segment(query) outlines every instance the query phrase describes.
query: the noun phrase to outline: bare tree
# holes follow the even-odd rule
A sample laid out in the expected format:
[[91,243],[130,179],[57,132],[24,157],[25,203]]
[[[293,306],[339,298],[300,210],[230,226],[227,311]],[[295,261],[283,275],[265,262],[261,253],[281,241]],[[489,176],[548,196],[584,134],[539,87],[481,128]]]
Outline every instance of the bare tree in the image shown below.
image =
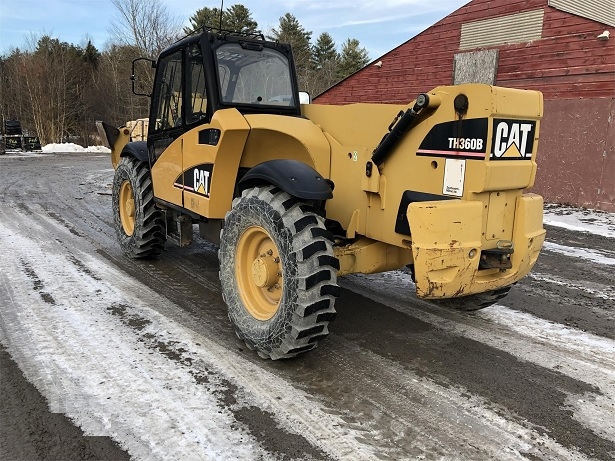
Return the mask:
[[0,58],[0,108],[2,123],[6,120],[10,119],[21,120],[22,126],[27,127],[34,131],[33,121],[30,115],[29,106],[29,102],[23,80],[20,76],[23,70],[21,65],[23,54],[19,49],[14,49],[9,56]]
[[30,110],[34,125],[42,143],[59,142],[69,133],[74,133],[78,131],[77,123],[82,107],[80,94],[87,82],[83,79],[84,71],[80,48],[47,36],[39,38],[35,52],[20,55],[20,75],[25,85],[29,102]]
[[111,0],[112,4],[118,9],[118,15],[110,27],[110,32],[114,39],[116,44],[126,46],[135,46],[143,57],[156,58],[160,52],[178,38],[181,28],[180,20],[172,15],[166,6],[159,0]]
[[[117,126],[123,125],[127,121],[148,116],[149,98],[134,95],[131,90],[130,76],[131,62],[138,53],[136,47],[112,45],[102,53],[99,71],[102,76],[96,88],[99,103],[96,107],[97,111],[96,115],[97,119],[105,120]],[[143,84],[147,80],[153,80],[153,69],[148,72],[139,72],[139,77],[143,79]]]

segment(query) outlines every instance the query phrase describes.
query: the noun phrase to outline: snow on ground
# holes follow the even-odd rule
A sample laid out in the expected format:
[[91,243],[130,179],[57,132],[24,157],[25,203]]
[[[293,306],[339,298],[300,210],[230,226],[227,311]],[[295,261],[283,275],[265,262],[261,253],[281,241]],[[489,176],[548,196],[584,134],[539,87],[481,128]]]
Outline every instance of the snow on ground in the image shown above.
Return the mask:
[[594,262],[600,264],[615,266],[615,252],[609,255],[608,250],[604,252],[588,249],[566,246],[546,241],[543,246],[543,250],[549,251]]
[[[236,420],[223,398],[231,382],[241,390],[234,408],[254,406],[272,413],[278,426],[290,433],[299,434],[333,458],[360,460],[374,459],[376,449],[360,442],[363,431],[348,426],[340,415],[330,414],[314,404],[313,399],[291,383],[280,379],[232,351],[160,314],[149,306],[173,305],[103,260],[75,250],[68,252],[58,240],[47,237],[46,230],[31,219],[27,219],[28,235],[23,235],[14,220],[0,221],[0,265],[5,269],[0,275],[0,339],[20,364],[25,375],[49,401],[52,411],[65,413],[89,435],[110,435],[135,459],[159,460],[170,459],[273,459],[254,435]],[[58,230],[69,233],[59,225]]]
[[544,213],[544,224],[576,231],[586,232],[611,238],[615,238],[615,213],[610,213],[598,210],[586,209],[560,205],[556,204],[546,203]]
[[108,148],[103,146],[93,146],[83,147],[79,145],[72,143],[62,143],[60,144],[52,143],[46,145],[42,147],[42,151],[46,153],[70,153],[77,152],[100,153],[106,153],[108,154],[112,151]]
[[[66,240],[56,239],[30,215],[3,210],[8,218],[0,223],[0,265],[6,269],[0,275],[0,325],[0,339],[19,362],[28,379],[48,398],[53,410],[65,413],[89,435],[111,435],[135,459],[273,459],[253,433],[235,419],[233,411],[253,406],[271,413],[277,426],[292,434],[299,434],[334,459],[385,459],[388,453],[365,435],[379,439],[378,424],[361,426],[345,420],[345,413],[327,407],[297,386],[218,343],[205,332],[197,332],[151,308],[160,305],[175,310],[171,302],[141,285],[98,255],[81,252],[70,245],[71,232],[51,219],[47,222],[66,234]],[[584,459],[540,433],[501,416],[478,397],[469,398],[466,390],[443,386],[396,367],[390,374],[420,392],[424,406],[443,418],[453,414],[460,430],[465,429],[475,437],[495,438],[499,443],[481,448],[494,450],[494,459],[516,459],[537,442],[555,455],[551,459]],[[516,352],[519,357],[550,367],[557,366],[574,377],[592,375],[598,387],[604,380],[599,373],[589,373],[592,363],[581,359],[571,367],[563,353],[554,355],[549,338],[538,345],[465,325],[457,333]],[[408,275],[400,271],[371,277],[374,290],[393,291],[407,307]],[[588,360],[601,360],[613,351],[612,343],[590,340],[571,328],[566,333],[587,344]],[[570,405],[593,428],[598,404],[571,400]],[[418,448],[428,455],[442,452],[438,437],[420,433]],[[232,385],[242,390],[235,395],[237,402],[230,409],[224,398]],[[603,408],[611,408],[613,390],[603,387]],[[432,322],[449,329],[455,324],[430,313]],[[545,325],[543,335],[561,336]],[[361,283],[360,293],[369,284]],[[529,322],[522,315],[518,321]],[[400,282],[399,289],[389,290]]]
[[41,150],[33,151],[9,150],[1,157],[6,158],[33,157],[39,157],[45,154],[55,154],[78,153],[87,153],[110,154],[111,150],[104,146],[91,146],[85,147],[72,143],[63,143],[59,144],[55,143],[44,145]]

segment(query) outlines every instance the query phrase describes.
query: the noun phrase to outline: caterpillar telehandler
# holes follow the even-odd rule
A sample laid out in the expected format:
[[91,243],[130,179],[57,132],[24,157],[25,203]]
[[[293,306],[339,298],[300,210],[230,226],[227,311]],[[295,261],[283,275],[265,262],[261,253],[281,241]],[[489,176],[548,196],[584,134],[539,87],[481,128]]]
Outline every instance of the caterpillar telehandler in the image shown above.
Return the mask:
[[302,105],[290,46],[252,35],[205,28],[178,41],[151,63],[155,73],[146,140],[130,140],[130,129],[97,122],[100,135],[112,149],[111,158],[115,170],[112,198],[117,238],[125,254],[134,258],[158,257],[168,239],[182,246],[191,243],[195,223],[202,237],[219,245],[220,284],[236,334],[262,357],[276,359],[292,357],[313,349],[328,333],[328,323],[335,318],[334,302],[340,292],[336,277],[352,273],[373,273],[410,267],[418,297],[469,310],[486,307],[506,295],[511,286],[528,273],[536,261],[546,235],[542,225],[543,198],[524,192],[535,180],[537,143],[544,100],[539,92],[475,84],[438,87],[420,95],[408,105],[354,104],[344,106]]

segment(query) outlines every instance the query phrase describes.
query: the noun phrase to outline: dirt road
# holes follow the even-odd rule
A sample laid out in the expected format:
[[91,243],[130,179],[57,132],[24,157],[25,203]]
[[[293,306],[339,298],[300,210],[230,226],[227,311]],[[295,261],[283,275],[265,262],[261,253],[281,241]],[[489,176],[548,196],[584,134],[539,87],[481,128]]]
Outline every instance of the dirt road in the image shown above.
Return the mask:
[[[329,338],[316,350],[300,359],[280,362],[262,361],[234,336],[221,298],[216,248],[200,239],[184,250],[169,244],[159,261],[129,261],[119,250],[112,225],[110,187],[113,173],[107,156],[87,154],[49,154],[0,156],[0,333],[2,366],[0,459],[202,459],[495,460],[614,460],[615,454],[615,238],[548,226],[548,241],[533,274],[520,282],[500,304],[474,314],[451,311],[415,298],[409,274],[401,271],[371,276],[355,275],[341,279],[342,292]],[[51,414],[42,413],[43,397]]]

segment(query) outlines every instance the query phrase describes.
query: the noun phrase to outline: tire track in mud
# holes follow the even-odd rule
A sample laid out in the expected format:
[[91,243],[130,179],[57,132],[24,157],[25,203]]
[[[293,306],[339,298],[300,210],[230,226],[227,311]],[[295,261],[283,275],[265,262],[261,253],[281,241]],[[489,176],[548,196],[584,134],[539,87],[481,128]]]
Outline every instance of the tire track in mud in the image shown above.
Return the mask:
[[[273,413],[248,404],[244,402],[238,386],[230,381],[217,375],[215,371],[208,367],[201,361],[179,341],[169,339],[164,340],[149,332],[143,332],[144,328],[152,322],[138,314],[133,313],[129,305],[115,304],[107,309],[114,315],[118,316],[124,324],[142,334],[137,339],[148,348],[168,358],[179,366],[187,369],[189,374],[193,376],[198,385],[208,386],[211,381],[215,381],[216,387],[208,390],[216,395],[224,407],[229,408],[239,424],[247,428],[248,432],[259,435],[265,449],[274,455],[275,459],[284,459],[307,458],[315,460],[325,460],[332,459],[323,452],[309,444],[306,439],[297,434],[286,432],[279,427]],[[280,440],[284,440],[284,451],[281,451]],[[267,427],[267,431],[262,430]]]
[[522,281],[515,288],[501,303],[502,304],[537,316],[541,318],[609,338],[615,340],[615,308],[613,304],[613,299],[589,294],[586,290],[582,290],[566,284],[561,284],[561,281],[553,281],[530,277],[532,281]]
[[56,301],[50,293],[44,290],[45,285],[38,276],[27,261],[21,259],[20,262],[24,272],[32,282],[34,290],[39,293],[42,300],[47,303],[52,305],[56,305]]
[[[319,384],[314,386],[312,389],[306,386],[307,381],[309,384],[309,379],[304,378],[306,377],[296,376],[290,374],[291,379],[294,381],[303,383],[305,389],[312,393],[317,394],[323,390],[319,388]],[[568,392],[572,395],[579,395],[579,393],[585,393],[595,391],[591,386],[588,386],[581,382],[574,381],[577,385],[578,388]],[[579,440],[582,439],[583,434],[591,439],[593,435],[584,428],[583,427],[579,436]],[[509,357],[508,360],[514,365],[518,360],[514,357]],[[560,394],[560,403],[567,399],[567,395]],[[556,390],[559,385],[556,378],[553,386]],[[348,374],[351,376],[356,376],[357,370],[353,370],[353,372]],[[182,300],[177,298],[176,301],[183,305]],[[548,386],[544,388],[547,395],[548,393]],[[337,375],[335,379],[339,380],[341,376]],[[440,352],[445,355],[446,354],[446,350]],[[449,383],[443,383],[447,386],[452,385]],[[570,419],[570,415],[566,414],[567,419]],[[399,323],[396,321],[394,322],[389,322],[394,324]],[[564,375],[563,380],[566,381],[566,377]],[[559,416],[556,411],[555,416],[557,417]],[[545,371],[538,368],[538,370],[543,372]],[[549,371],[547,369],[546,373],[549,375]],[[329,347],[326,344],[325,342],[325,347]],[[477,351],[473,351],[473,353],[477,353]],[[534,372],[533,368],[530,372]],[[572,425],[576,424],[574,421]],[[407,334],[408,330],[404,333]],[[401,333],[397,335],[399,337]],[[558,375],[555,372],[554,375]],[[593,443],[593,440],[589,441]],[[286,366],[284,364],[283,368]],[[321,373],[323,370],[320,370]],[[600,441],[598,444],[600,445]]]
[[[239,395],[230,383],[215,376],[205,369],[205,374],[198,375],[193,372],[195,383],[203,385],[207,383],[203,376],[208,376],[208,380],[217,379],[216,387],[204,389],[206,393],[212,396],[218,403],[219,408],[229,411],[226,407],[234,406],[237,413],[236,421],[228,430],[238,433],[250,433],[250,429],[258,429],[255,434],[261,438],[261,444],[266,445],[265,449],[277,459],[288,459],[285,453],[292,453],[294,449],[304,453],[314,459],[330,459],[320,451],[309,444],[298,434],[290,433],[278,428],[270,413],[262,412],[255,407],[238,405]],[[83,377],[67,371],[57,357],[69,357],[68,350],[80,352],[72,352],[72,356],[87,354],[89,348],[75,347],[74,341],[57,320],[48,310],[44,318],[37,319],[35,323],[45,324],[51,329],[54,338],[49,337],[44,341],[53,343],[45,345],[44,350],[52,350],[55,358],[51,360],[51,374],[57,378],[61,376],[62,392],[55,391],[50,400],[58,400],[57,410],[70,414],[90,430],[99,423],[88,421],[87,409],[93,402],[93,396],[87,396],[89,387],[81,388]],[[74,279],[74,275],[66,274],[61,268],[66,267],[65,262],[78,259],[72,254],[65,261],[60,258],[54,263],[44,256],[34,241],[30,241],[30,245],[20,245],[20,261],[29,260],[23,275],[33,281],[36,291],[40,292],[50,277],[61,279],[65,292],[63,296],[57,295],[58,301],[55,305],[59,308],[71,311],[67,316],[67,320],[74,324],[78,315],[78,307],[81,300],[75,295],[77,290],[70,285],[83,285],[83,278]],[[177,369],[177,365],[192,365],[192,358],[183,355],[187,350],[175,346],[180,342],[160,338],[155,333],[147,332],[137,339],[150,350],[174,363],[169,369]],[[136,331],[141,331],[152,322],[137,315],[126,315],[127,305],[115,303],[108,307],[106,315],[120,317],[126,326]],[[81,261],[76,266],[79,273],[96,281],[103,280]],[[90,328],[99,323],[93,315],[93,320],[89,327],[77,322],[78,328],[87,330],[82,334],[92,338]],[[126,447],[126,437],[121,434],[128,429],[124,428],[112,435],[121,442],[122,446]],[[271,459],[259,453],[259,449],[249,450],[251,459]],[[6,313],[2,312],[3,326],[9,329],[9,334],[13,334],[15,329],[6,323]],[[40,266],[46,274],[43,276],[30,269],[31,264]],[[143,368],[136,372],[146,377],[152,374],[152,368]],[[86,289],[80,296],[87,297],[101,293],[100,288],[92,293]],[[143,447],[133,447],[132,453],[138,452],[143,456]],[[87,367],[98,377],[101,373],[93,368],[94,364]],[[43,393],[50,399],[49,389],[43,388]],[[41,352],[40,357],[49,357],[49,352]],[[68,344],[60,344],[60,338],[68,340]],[[24,341],[11,341],[19,347]],[[28,325],[21,324],[23,330],[28,332]],[[262,434],[265,428],[272,429],[266,435]],[[87,362],[98,363],[93,357]],[[113,343],[119,344],[116,339],[110,338]],[[40,379],[32,378],[41,385]],[[72,367],[77,367],[78,363],[73,363]],[[24,252],[23,247],[31,248]],[[105,291],[103,283],[100,287]],[[8,230],[0,226],[3,231]],[[246,418],[246,412],[250,417]],[[160,459],[168,459],[164,456]]]
[[[529,279],[547,282],[549,284],[561,286],[580,292],[585,293],[588,300],[596,298],[612,301],[615,297],[615,286],[606,285],[592,281],[571,281],[558,276],[553,276],[548,274],[537,272],[533,272],[528,275]],[[569,300],[571,298],[575,299],[575,302],[578,302],[578,296],[569,296]],[[607,306],[612,308],[612,302]]]
[[[615,340],[615,292],[613,288],[615,284],[615,260],[607,250],[592,249],[594,255],[599,254],[603,263],[577,257],[573,257],[547,250],[542,252],[532,273],[520,282],[501,303],[515,309],[533,314],[542,318],[610,338]],[[566,240],[560,231],[557,238],[566,247],[583,254],[584,248],[573,246],[578,243],[579,235],[585,241],[593,237],[577,232],[569,232],[569,236]],[[597,242],[610,243],[611,248],[615,240],[600,236],[594,236]]]
[[[511,412],[545,428],[559,442],[566,446],[590,447],[586,454],[597,459],[610,459],[615,450],[615,363],[612,359],[615,343],[607,339],[592,339],[590,334],[584,339],[564,331],[560,340],[552,346],[547,340],[535,342],[533,330],[531,326],[519,337],[514,330],[506,330],[490,323],[484,324],[474,316],[489,318],[489,309],[470,316],[447,311],[442,318],[437,310],[417,311],[407,305],[407,300],[401,297],[392,301],[390,296],[387,305],[408,315],[417,314],[419,319],[462,337],[458,339],[445,337],[433,344],[433,337],[415,344],[416,334],[412,332],[409,339],[404,339],[403,328],[382,338],[382,329],[376,329],[377,333],[369,333],[375,348],[390,353],[406,354],[413,368],[421,361],[422,349],[427,348],[427,356],[433,359],[423,366],[427,372],[450,377],[450,384],[467,386],[476,395],[482,395],[495,403],[500,403]],[[369,276],[352,276],[341,285],[370,297],[376,303],[392,291],[379,277],[365,287],[363,282],[371,280]],[[587,354],[578,348],[566,346],[566,340],[582,340],[590,350]],[[605,350],[595,349],[590,353],[595,340],[609,346]],[[484,367],[463,364],[475,357]],[[390,314],[384,311],[372,318],[374,323]],[[388,323],[395,326],[404,324],[402,318]],[[587,409],[579,410],[577,405],[570,405],[571,399]],[[586,417],[589,409],[601,417]],[[459,318],[452,322],[446,321],[452,314]],[[410,344],[401,348],[396,345],[401,342]],[[511,353],[510,358],[502,363],[502,358]],[[542,395],[545,400],[537,399],[535,394]],[[349,328],[350,335],[357,329]],[[499,383],[503,378],[511,381]],[[394,356],[396,362],[400,361],[399,356]],[[464,337],[472,340],[468,344]],[[565,382],[573,384],[571,389]],[[362,338],[358,341],[371,342]],[[553,329],[556,325],[546,325]],[[599,446],[596,452],[590,451]]]
[[[319,415],[317,408],[313,408],[311,404],[292,402],[290,406],[295,408],[290,412],[282,408],[290,402],[283,403],[288,399],[294,400],[293,393],[288,394],[288,390],[279,393],[285,397],[275,397],[270,396],[272,382],[271,375],[260,379],[260,383],[256,387],[251,383],[255,380],[254,371],[259,368],[252,366],[252,371],[246,374],[241,366],[235,364],[231,367],[236,387],[241,390],[241,394],[246,394],[246,384],[250,383],[248,394],[260,404],[240,406],[236,411],[237,421],[246,426],[245,421],[249,420],[259,428],[257,434],[262,443],[275,446],[274,443],[277,438],[281,438],[283,442],[277,441],[279,453],[292,453],[293,447],[287,446],[288,440],[294,441],[296,446],[296,439],[287,434],[310,434],[309,439],[311,444],[322,449],[326,446],[326,451],[334,453],[334,457],[344,459],[368,459],[372,456],[366,456],[365,452],[354,442],[353,431],[341,421],[337,421],[334,416],[329,417],[325,414]],[[70,246],[70,242],[63,242],[48,238],[42,228],[35,221],[29,222],[21,215],[21,223],[18,219],[13,221],[19,228],[27,223],[27,227],[36,231],[37,239],[18,244],[19,248],[29,248],[26,252],[29,260],[33,258],[36,262],[30,263],[54,272],[52,277],[61,275],[63,291],[70,287],[65,274],[59,274],[61,267],[66,269],[66,263],[58,263],[50,265],[50,261],[54,257],[59,258],[63,252],[54,247],[61,246],[65,249]],[[91,401],[79,396],[79,379],[70,377],[70,373],[63,370],[61,379],[63,387],[67,389],[50,398],[60,400],[59,407],[76,417],[84,417],[79,410],[80,406],[87,407]],[[77,270],[80,274],[91,278],[93,267],[96,267],[97,278],[104,280],[121,280],[117,275],[111,276],[100,272],[102,265],[87,263],[82,258],[78,258],[81,263],[71,270]],[[70,347],[59,343],[61,335],[52,340],[53,346],[46,345],[46,348],[54,351],[54,355],[62,356],[68,348],[75,351],[79,347]],[[168,352],[175,343],[171,341],[157,341],[156,343],[159,353],[169,358]],[[280,415],[282,415],[282,427],[286,428],[276,436],[270,425],[272,416],[276,414],[278,427],[280,423]],[[331,432],[336,433],[335,429],[324,430],[323,425],[337,427],[340,437],[332,438]],[[237,397],[226,392],[224,397],[227,404],[232,403]],[[281,380],[273,380],[274,388],[287,388],[289,384],[282,382],[274,383]],[[318,448],[312,448],[311,453],[318,459],[322,459]],[[269,406],[276,408],[276,412],[272,413],[259,409],[264,405],[265,409]],[[137,331],[148,324],[142,321],[137,323]],[[321,423],[322,419],[334,419],[333,424]],[[69,396],[70,405],[59,396]],[[138,292],[143,291],[126,288],[121,291]],[[76,286],[84,285],[84,279],[75,282]],[[43,242],[46,252],[36,245]],[[67,291],[69,295],[79,290],[75,288]],[[55,334],[62,329],[58,327],[52,327]],[[43,323],[53,325],[48,317]],[[196,356],[206,355],[202,349]],[[121,442],[124,438],[111,434]],[[82,271],[84,265],[89,267],[89,271]],[[139,282],[131,282],[127,285],[139,285]],[[227,354],[225,345],[221,354]],[[38,280],[43,280],[42,276],[37,274]],[[59,302],[60,307],[65,306],[64,302]],[[4,234],[11,234],[4,228]],[[97,296],[100,296],[99,290],[96,290]],[[46,282],[51,277],[47,275]],[[305,452],[305,442],[302,446]],[[73,305],[65,299],[68,304]],[[301,396],[300,400],[306,398]],[[264,391],[266,395],[261,395]],[[294,429],[298,425],[299,429]],[[142,371],[147,374],[146,370]]]
[[[543,428],[553,440],[571,449],[578,447],[594,447],[581,449],[588,456],[600,459],[609,459],[608,453],[615,452],[615,443],[602,438],[573,418],[573,413],[566,404],[571,396],[603,396],[602,391],[597,387],[527,361],[522,361],[503,350],[463,336],[452,336],[448,333],[443,334],[430,325],[374,302],[367,311],[351,316],[342,305],[337,309],[343,320],[335,332],[343,336],[348,335],[355,338],[361,348],[367,349],[443,386],[460,386],[471,395],[481,397],[497,408],[496,412],[507,418],[529,427]],[[363,304],[356,293],[345,291],[342,296],[353,306]],[[357,334],[366,315],[374,329],[357,338]],[[409,324],[415,327],[422,324],[424,328],[407,333]],[[479,363],[477,367],[471,365],[472,357]]]
[[[345,373],[339,374],[338,360],[328,361],[322,368],[324,372],[331,373],[335,381],[346,382],[349,389],[353,386],[368,389],[374,395],[378,396],[376,402],[366,394],[363,398],[365,408],[357,408],[352,401],[348,402],[349,406],[339,405],[332,406],[329,412],[334,418],[339,418],[337,424],[343,434],[351,431],[359,444],[371,450],[375,449],[380,459],[401,459],[409,453],[429,453],[465,459],[481,459],[476,450],[477,449],[461,442],[469,439],[470,434],[457,423],[449,422],[451,435],[439,435],[435,437],[431,435],[446,419],[443,413],[439,418],[432,415],[427,417],[427,426],[417,431],[412,429],[416,423],[415,418],[409,419],[403,413],[416,415],[416,412],[410,412],[407,405],[400,405],[400,401],[390,402],[385,394],[398,395],[394,390],[380,382],[375,385],[366,385],[370,382],[362,376],[357,384],[356,364],[351,363]],[[316,382],[311,382],[304,376],[294,376],[292,364],[289,369],[273,365],[280,370],[290,372],[283,381],[290,382],[303,383],[303,388],[314,396],[311,405],[298,411],[314,413],[321,405],[320,376]],[[170,339],[150,338],[158,351],[169,358],[178,353],[172,350],[181,342],[183,338]],[[502,434],[501,429],[496,436],[486,436],[484,450],[503,458],[503,448],[499,445]],[[414,434],[414,436],[391,438],[391,433],[375,424],[373,420],[374,415],[380,423],[386,422],[397,431],[406,434]],[[131,317],[126,322],[137,331],[142,331],[148,324],[142,319]],[[36,234],[40,236],[50,245],[61,245],[59,241],[44,238],[44,232],[31,222],[27,227],[36,229]],[[75,267],[79,272],[92,277],[87,271],[81,271],[82,266],[91,267],[90,272],[94,271],[93,266],[84,262],[82,258],[76,258],[82,262]],[[367,369],[378,369],[373,362],[360,360],[360,367]],[[100,274],[101,265],[97,268],[96,277],[103,280],[118,278]],[[470,419],[474,425],[479,424],[479,419],[466,414],[462,411],[463,419]],[[516,450],[521,450],[524,444],[514,443],[517,436],[509,436]],[[255,405],[241,407],[238,411],[254,412]],[[269,368],[270,363],[257,361],[257,368]],[[492,434],[494,430],[488,425],[481,425],[488,434]],[[300,375],[304,373],[303,363],[297,361]],[[389,407],[405,409],[401,413],[391,412]],[[65,394],[74,395],[79,391],[75,389]],[[40,252],[34,250],[34,255],[41,259]],[[377,390],[382,388],[386,391],[382,394]],[[415,390],[411,389],[409,396],[413,395]],[[482,457],[482,459],[489,459],[491,455]],[[185,356],[180,362],[186,363]],[[455,398],[448,397],[455,403]],[[59,254],[59,251],[53,251],[54,254]],[[466,448],[460,451],[459,446]],[[269,377],[269,385],[273,383]],[[292,421],[298,421],[295,416]],[[432,421],[438,421],[435,426]],[[458,437],[459,432],[464,437]],[[180,353],[185,354],[188,349]],[[530,445],[526,440],[525,445]],[[78,397],[72,399],[78,401]],[[76,407],[73,411],[79,411]],[[252,413],[251,418],[256,417]]]
[[[320,388],[321,383],[317,383],[311,388],[305,384],[310,384],[310,379],[302,376],[296,376],[291,373],[287,377],[294,381],[303,383],[304,388],[309,392],[315,395],[322,392]],[[592,387],[578,381],[571,381],[578,386],[574,389],[569,389],[568,392],[571,395],[579,395],[587,393],[591,393],[595,391]],[[556,373],[550,373],[549,370],[543,370],[539,367],[535,368],[541,373],[554,376],[552,380],[552,388],[556,389],[560,386],[559,381],[560,377],[565,382],[568,378],[560,376]],[[585,428],[580,428],[580,435],[576,441],[582,441],[583,436],[589,437],[591,443],[593,444],[592,433]],[[518,361],[516,357],[508,357],[508,362],[503,363],[509,363],[513,369]],[[561,393],[559,395],[559,403],[554,404],[554,406],[564,402],[568,398],[568,394],[565,395]],[[353,372],[348,374],[352,377],[345,378],[352,382],[356,377],[356,371]],[[411,331],[405,330],[405,332],[401,332],[397,334],[396,338],[408,333],[413,334]],[[549,394],[549,390],[551,387],[546,386],[542,395],[544,396]],[[561,415],[556,410],[554,414],[553,411],[551,417],[559,418]],[[386,334],[386,330],[378,329],[378,335]],[[561,413],[568,419],[570,419],[570,414],[565,412]],[[528,368],[527,372],[531,374],[536,371],[532,368]],[[448,387],[452,384],[449,381],[443,384]],[[183,305],[182,300],[180,299],[174,299],[182,305]],[[444,350],[440,353],[445,356],[448,351]],[[340,379],[339,372],[335,379],[339,381]],[[356,329],[351,328],[352,332],[361,331]],[[325,371],[326,365],[319,371],[321,372]],[[492,371],[486,370],[485,373],[489,374]],[[473,354],[481,352],[479,351],[473,351]],[[577,423],[573,421],[572,423],[573,427]],[[503,369],[508,369],[508,366],[504,366]],[[330,347],[326,344],[325,342],[325,347]],[[598,445],[600,445],[600,440],[598,440]],[[491,354],[497,353],[497,349],[496,352],[492,352]],[[537,402],[534,398],[533,403]],[[408,350],[413,350],[412,348],[408,348]],[[365,367],[360,367],[361,369],[365,369]],[[526,413],[528,410],[526,407]],[[360,386],[362,389],[363,385]],[[350,303],[354,305],[355,303]]]

